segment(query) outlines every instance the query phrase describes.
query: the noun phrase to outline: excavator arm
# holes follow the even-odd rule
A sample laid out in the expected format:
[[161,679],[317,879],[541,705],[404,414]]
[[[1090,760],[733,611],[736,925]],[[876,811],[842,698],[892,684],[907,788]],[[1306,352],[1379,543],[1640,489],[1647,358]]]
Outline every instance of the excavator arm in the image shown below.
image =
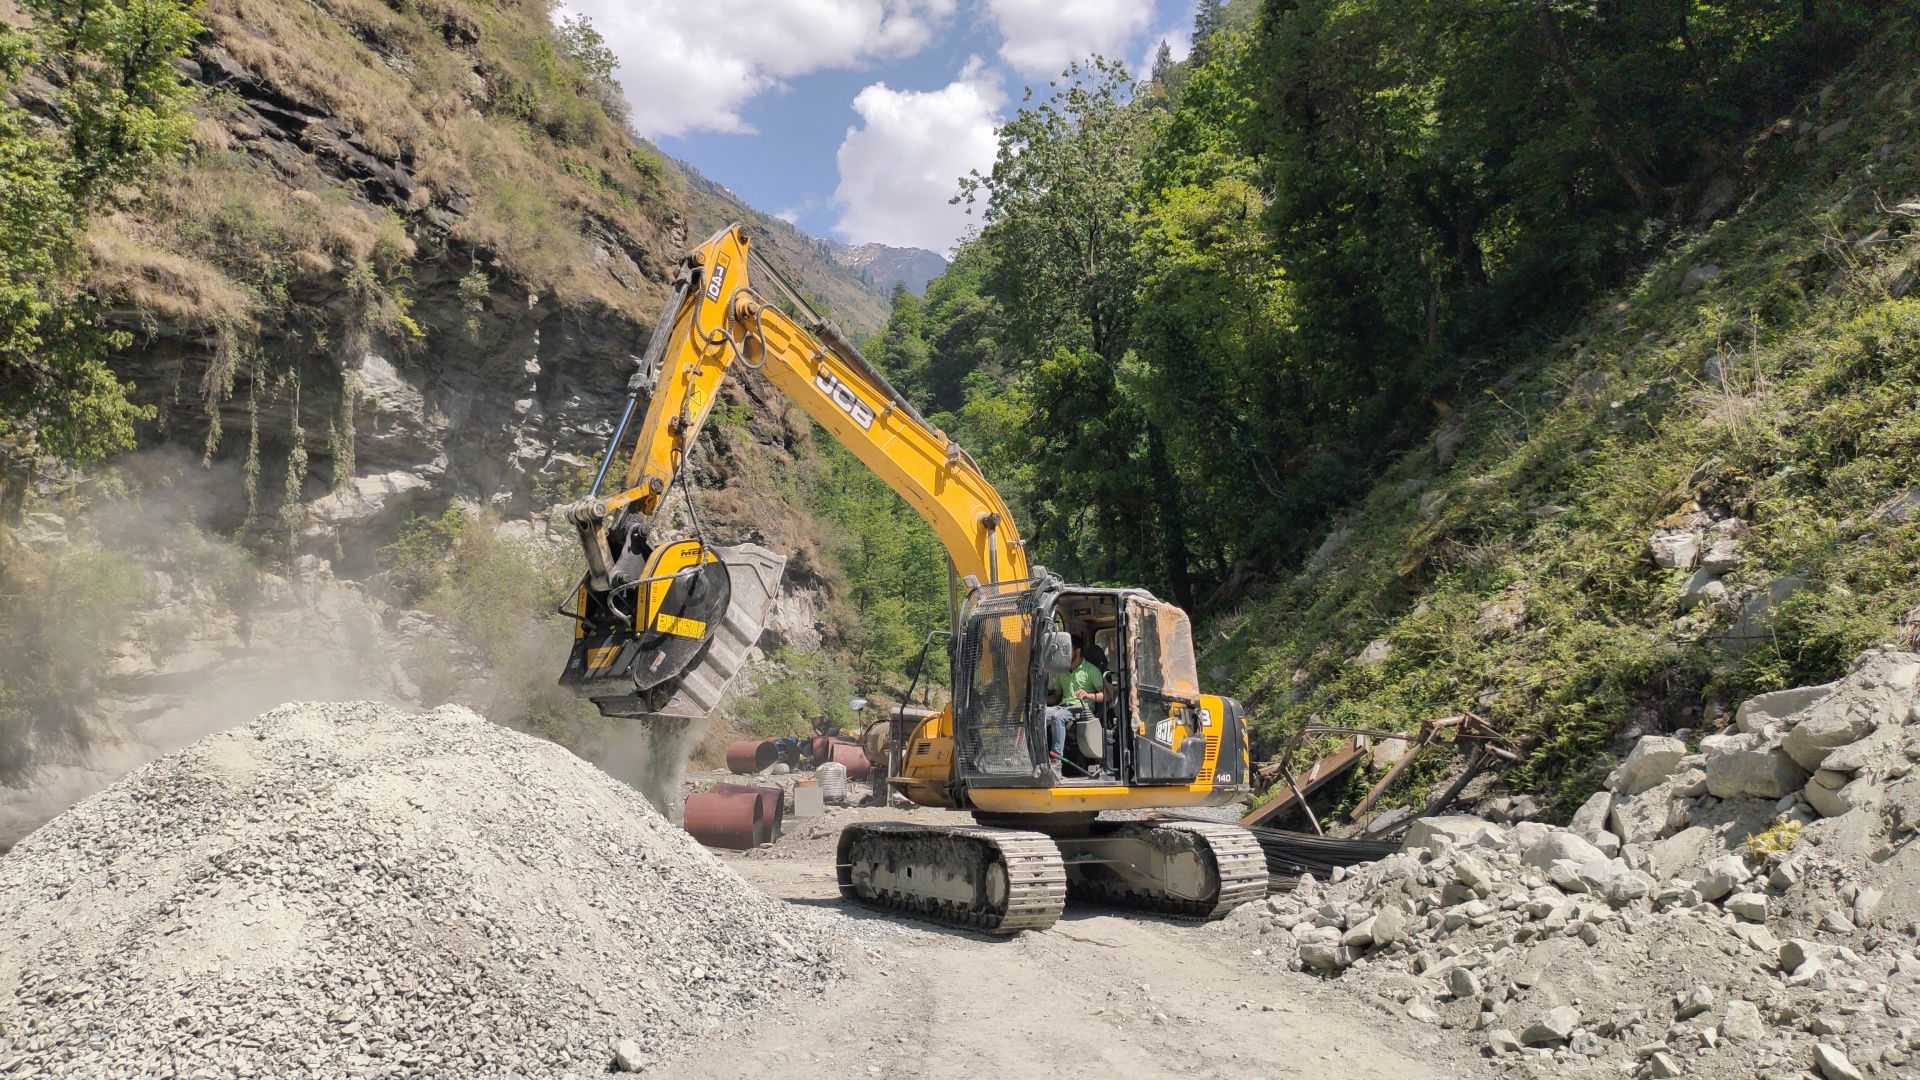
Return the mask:
[[[955,573],[980,585],[1024,580],[1030,574],[1023,545],[1003,500],[965,451],[921,416],[844,338],[752,251],[746,229],[734,224],[686,256],[631,386],[632,392],[590,496],[558,511],[578,532],[589,569],[571,601],[577,628],[575,647],[562,681],[583,690],[611,716],[696,716],[711,708],[757,637],[777,587],[779,558],[761,548],[712,548],[700,537],[662,544],[650,528],[677,482],[729,370],[736,364],[759,371],[920,513],[939,535]],[[643,394],[646,400],[619,492],[600,495]],[[785,307],[759,292],[762,286],[777,292]]]

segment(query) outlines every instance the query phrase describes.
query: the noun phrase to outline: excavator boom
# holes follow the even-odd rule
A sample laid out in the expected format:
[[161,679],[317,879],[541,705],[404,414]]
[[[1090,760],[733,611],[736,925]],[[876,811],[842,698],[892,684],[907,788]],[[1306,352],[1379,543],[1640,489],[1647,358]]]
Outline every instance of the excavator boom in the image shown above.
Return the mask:
[[[713,708],[759,636],[775,596],[784,559],[759,547],[717,548],[698,538],[662,545],[648,527],[664,507],[733,364],[759,371],[904,498],[930,523],[948,550],[955,573],[980,584],[1024,580],[1029,573],[1023,545],[1004,502],[963,449],[919,415],[829,322],[813,314],[804,300],[752,252],[747,232],[737,225],[722,230],[685,258],[632,384],[630,397],[590,496],[557,511],[577,529],[588,569],[567,610],[576,618],[576,643],[561,681],[588,695],[610,716],[698,718]],[[646,400],[618,492],[600,494],[643,395]],[[757,291],[762,282],[782,295],[784,308]]]

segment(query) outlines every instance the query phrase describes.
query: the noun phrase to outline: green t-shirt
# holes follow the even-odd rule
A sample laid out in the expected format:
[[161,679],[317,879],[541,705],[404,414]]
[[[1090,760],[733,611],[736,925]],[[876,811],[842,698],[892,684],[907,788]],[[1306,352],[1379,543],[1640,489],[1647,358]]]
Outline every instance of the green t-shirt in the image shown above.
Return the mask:
[[1081,703],[1076,696],[1076,691],[1098,692],[1104,688],[1103,678],[1098,668],[1083,659],[1077,668],[1050,676],[1050,687],[1059,693],[1059,704],[1070,707]]

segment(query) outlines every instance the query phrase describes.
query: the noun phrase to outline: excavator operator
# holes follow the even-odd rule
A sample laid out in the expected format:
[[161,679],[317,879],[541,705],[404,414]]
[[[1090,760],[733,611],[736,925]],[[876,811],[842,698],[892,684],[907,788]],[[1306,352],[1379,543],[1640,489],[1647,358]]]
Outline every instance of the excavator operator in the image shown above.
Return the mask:
[[1049,726],[1049,760],[1057,775],[1061,768],[1068,730],[1077,712],[1106,701],[1103,674],[1085,658],[1085,638],[1075,634],[1072,639],[1072,654],[1069,669],[1052,676],[1047,694],[1046,718]]

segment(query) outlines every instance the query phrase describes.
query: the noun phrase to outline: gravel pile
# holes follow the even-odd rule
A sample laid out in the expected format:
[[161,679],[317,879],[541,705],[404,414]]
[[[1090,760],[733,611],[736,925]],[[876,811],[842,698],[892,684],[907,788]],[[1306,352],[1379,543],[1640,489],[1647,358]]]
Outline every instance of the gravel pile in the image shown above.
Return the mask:
[[1294,892],[1236,912],[1226,931],[1245,934],[1255,959],[1329,977],[1392,1011],[1455,1031],[1488,1058],[1489,1070],[1533,1076],[1690,1077],[1847,1080],[1920,1074],[1920,694],[1920,656],[1876,649],[1838,683],[1766,695],[1741,708],[1734,732],[1701,738],[1696,749],[1676,737],[1645,737],[1567,829],[1529,821],[1508,827],[1469,817],[1422,819],[1408,833],[1408,850],[1323,885],[1306,878]]
[[653,810],[640,795],[554,745],[500,728],[457,706],[416,715],[370,703],[288,705],[150,764],[28,836],[0,864],[0,1075],[355,1076],[582,1076],[644,1066],[720,1025],[737,1024],[778,994],[819,989],[836,975],[824,926],[765,897]]

